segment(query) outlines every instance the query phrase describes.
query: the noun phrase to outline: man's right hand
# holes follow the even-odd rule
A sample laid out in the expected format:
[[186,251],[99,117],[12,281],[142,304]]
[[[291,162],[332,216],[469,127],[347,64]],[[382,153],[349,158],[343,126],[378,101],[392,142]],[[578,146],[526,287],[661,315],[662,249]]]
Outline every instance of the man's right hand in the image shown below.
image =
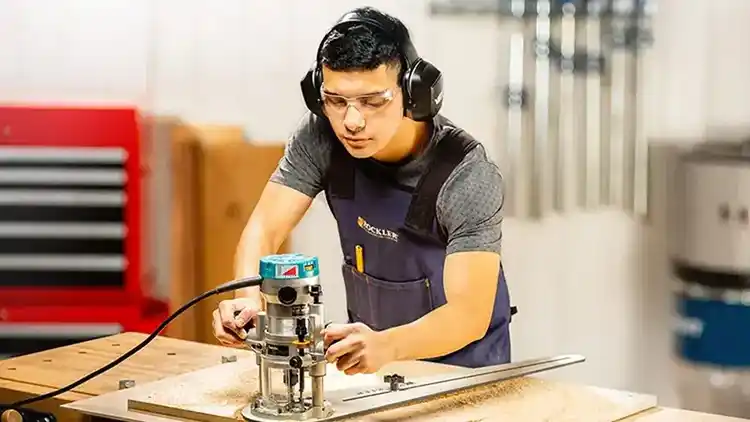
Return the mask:
[[247,336],[247,329],[244,327],[251,327],[250,320],[256,321],[257,313],[261,310],[256,301],[248,298],[238,298],[234,299],[221,301],[218,306],[213,312],[213,323],[214,335],[223,345],[240,348],[244,346],[244,340]]

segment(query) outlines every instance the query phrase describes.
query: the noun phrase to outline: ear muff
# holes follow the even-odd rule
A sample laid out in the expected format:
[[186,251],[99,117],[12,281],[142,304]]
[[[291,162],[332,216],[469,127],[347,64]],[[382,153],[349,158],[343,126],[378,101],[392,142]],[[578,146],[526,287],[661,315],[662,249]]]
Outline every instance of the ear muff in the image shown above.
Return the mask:
[[402,83],[406,103],[405,110],[406,115],[413,120],[418,121],[426,121],[430,120],[438,114],[442,106],[443,98],[443,81],[441,72],[432,64],[419,58],[417,61],[413,63],[404,76],[403,85]]
[[[416,121],[429,121],[438,114],[442,106],[443,98],[443,84],[441,71],[430,63],[420,58],[410,38],[402,40],[396,40],[403,58],[404,69],[402,83],[402,88],[404,99],[404,115]],[[325,41],[331,32],[356,24],[366,25],[387,35],[392,34],[377,20],[360,16],[354,11],[343,16],[323,37],[318,47],[315,60],[308,71],[300,82],[303,98],[309,110],[320,117],[324,117],[322,102],[320,95],[320,90],[322,86],[322,72],[320,64],[320,52]]]
[[320,90],[322,85],[322,77],[321,72],[316,60],[300,82],[303,98],[308,109],[317,116],[324,117],[322,101],[320,94]]

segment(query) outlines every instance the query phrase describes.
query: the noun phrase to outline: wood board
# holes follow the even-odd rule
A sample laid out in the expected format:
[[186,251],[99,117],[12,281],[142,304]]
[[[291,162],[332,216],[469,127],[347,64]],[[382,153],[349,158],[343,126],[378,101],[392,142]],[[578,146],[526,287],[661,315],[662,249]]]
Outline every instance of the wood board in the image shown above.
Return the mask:
[[[510,420],[561,422],[616,421],[656,406],[656,398],[651,396],[556,382],[533,377],[524,377],[431,401],[351,419],[364,422],[409,421],[439,421],[452,422]],[[129,395],[128,406],[131,410],[169,417],[209,422],[227,422],[241,419],[239,412],[250,400],[258,385],[258,368],[247,360],[180,375],[152,383]],[[329,368],[326,378],[326,392],[379,382],[383,373],[399,372],[408,378],[465,370],[426,362],[398,362],[387,367],[377,375],[346,376],[333,367]]]
[[[138,385],[220,364],[223,358],[232,356],[238,359],[250,359],[253,363],[256,355],[248,350],[239,350],[159,336],[143,349],[118,366],[83,384],[70,391],[48,399],[33,403],[29,407],[36,410],[54,413],[59,421],[81,421],[80,414],[64,407],[67,403],[93,398],[104,393],[117,392],[120,379],[133,380]],[[147,337],[141,333],[122,333],[114,335],[0,361],[0,403],[9,403],[46,393],[67,385],[114,360]]]
[[[213,345],[197,345],[192,342],[164,337],[158,337],[134,356],[108,371],[76,387],[72,392],[90,396],[98,395],[118,390],[120,380],[132,380],[138,385],[200,369],[213,367],[222,362],[222,357],[231,355],[240,360],[248,360],[254,364],[255,354],[248,350],[235,350]],[[65,386],[113,361],[145,339],[146,335],[139,333],[124,333],[98,339],[86,341],[65,347],[52,349],[0,361],[0,379],[55,389]]]
[[710,414],[701,412],[682,409],[670,408],[654,408],[618,422],[748,422],[750,419],[739,418],[716,414]]
[[[194,183],[191,194],[197,202],[194,214],[198,224],[194,238],[184,240],[197,248],[198,268],[197,295],[234,278],[234,261],[237,248],[242,232],[260,197],[262,192],[284,153],[285,142],[255,142],[261,140],[248,140],[242,127],[213,125],[191,125],[190,129],[196,136],[198,142],[197,161],[193,177]],[[197,341],[209,344],[219,344],[213,335],[212,314],[221,300],[233,298],[233,294],[229,292],[207,298],[196,305],[195,310],[198,316]],[[278,253],[289,252],[289,242],[288,238],[279,248]]]

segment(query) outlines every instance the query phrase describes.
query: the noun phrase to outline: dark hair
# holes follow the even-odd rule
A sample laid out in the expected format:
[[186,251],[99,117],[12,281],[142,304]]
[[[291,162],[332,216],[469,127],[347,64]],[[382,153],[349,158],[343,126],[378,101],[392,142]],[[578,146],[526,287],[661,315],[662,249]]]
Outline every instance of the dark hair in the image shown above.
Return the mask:
[[409,36],[408,28],[398,19],[371,7],[363,7],[352,10],[348,13],[356,13],[360,16],[375,20],[387,29],[389,33],[383,33],[379,30],[365,25],[357,24],[346,28],[341,31],[337,30],[331,32],[323,42],[320,54],[320,63],[335,71],[352,71],[373,70],[384,64],[391,66],[400,66],[403,62],[401,57],[399,44]]

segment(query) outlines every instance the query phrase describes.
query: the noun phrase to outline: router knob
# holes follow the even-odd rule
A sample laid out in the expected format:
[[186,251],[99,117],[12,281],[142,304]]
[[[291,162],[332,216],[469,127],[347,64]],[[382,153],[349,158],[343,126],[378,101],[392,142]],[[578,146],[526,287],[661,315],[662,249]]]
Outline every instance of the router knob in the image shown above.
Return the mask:
[[280,302],[285,305],[291,305],[296,301],[297,297],[297,291],[291,287],[286,286],[279,289],[277,296]]
[[389,384],[390,390],[393,391],[398,391],[400,388],[400,384],[405,382],[404,377],[398,374],[392,374],[384,376],[384,382]]
[[322,294],[322,287],[319,285],[311,285],[309,291],[310,295],[314,298],[313,299],[314,304],[320,304],[320,297]]
[[303,363],[302,359],[298,356],[294,356],[290,359],[289,363],[291,367],[295,369],[299,369],[302,368]]

